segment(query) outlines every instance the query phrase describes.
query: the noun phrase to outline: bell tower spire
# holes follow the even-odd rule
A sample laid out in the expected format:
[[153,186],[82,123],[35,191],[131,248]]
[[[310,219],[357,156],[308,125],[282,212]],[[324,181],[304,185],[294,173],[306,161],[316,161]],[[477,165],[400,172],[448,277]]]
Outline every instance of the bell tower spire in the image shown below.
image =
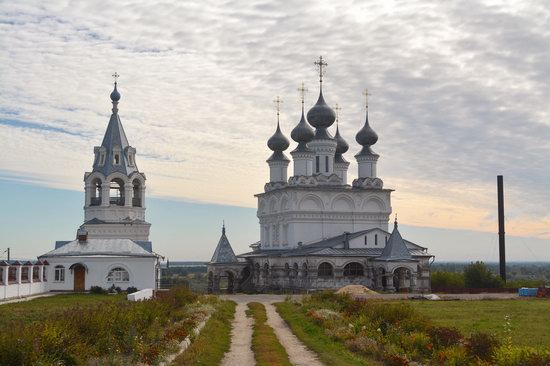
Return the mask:
[[[138,240],[148,240],[150,223],[145,222],[145,175],[139,171],[135,160],[136,149],[130,145],[127,138],[118,113],[118,107],[121,97],[118,87],[119,74],[116,72],[112,75],[114,79],[114,88],[110,95],[112,105],[112,113],[100,147],[94,147],[94,159],[92,171],[85,173],[85,223],[81,226],[88,231],[91,238],[109,237],[118,236]],[[104,225],[113,228],[120,225],[119,229],[115,230],[118,234],[112,234],[113,230],[105,230]]]

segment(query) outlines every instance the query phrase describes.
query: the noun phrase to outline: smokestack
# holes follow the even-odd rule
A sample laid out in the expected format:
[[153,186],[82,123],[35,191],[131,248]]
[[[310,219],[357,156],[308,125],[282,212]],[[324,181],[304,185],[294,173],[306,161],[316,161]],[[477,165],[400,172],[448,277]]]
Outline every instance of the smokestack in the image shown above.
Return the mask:
[[500,273],[500,277],[506,282],[506,269],[505,246],[505,233],[504,210],[504,198],[503,179],[503,175],[497,175],[497,184],[498,206],[498,214],[499,254]]

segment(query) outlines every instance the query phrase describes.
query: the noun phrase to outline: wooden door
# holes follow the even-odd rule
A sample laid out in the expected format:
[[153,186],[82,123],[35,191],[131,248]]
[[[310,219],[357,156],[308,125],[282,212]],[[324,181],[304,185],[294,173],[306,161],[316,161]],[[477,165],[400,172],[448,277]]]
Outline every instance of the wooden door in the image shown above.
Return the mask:
[[74,291],[81,292],[85,290],[85,269],[83,266],[79,265],[74,268]]

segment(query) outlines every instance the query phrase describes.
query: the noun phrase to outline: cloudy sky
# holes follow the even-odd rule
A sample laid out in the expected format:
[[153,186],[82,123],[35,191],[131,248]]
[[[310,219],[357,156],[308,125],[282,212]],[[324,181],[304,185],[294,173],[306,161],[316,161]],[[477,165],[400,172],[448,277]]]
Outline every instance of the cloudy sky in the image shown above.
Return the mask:
[[[157,249],[173,257],[207,259],[219,234],[220,211],[235,220],[237,251],[242,251],[258,234],[254,194],[261,191],[268,177],[266,140],[274,132],[276,116],[272,101],[278,94],[284,100],[280,125],[287,135],[299,119],[299,83],[304,82],[309,89],[305,105],[312,106],[319,89],[313,61],[322,54],[328,62],[323,92],[328,103],[341,105],[341,133],[349,141],[350,181],[357,171],[353,156],[360,149],[353,139],[364,120],[363,89],[370,90],[370,122],[381,138],[373,149],[381,155],[378,172],[387,187],[394,188],[393,208],[413,236],[417,235],[440,258],[453,259],[457,234],[496,233],[496,174],[506,176],[507,233],[533,249],[529,258],[550,259],[550,3],[546,1],[272,1],[177,1],[151,2],[53,1],[44,2],[0,1],[0,195],[20,194],[21,200],[0,208],[0,215],[12,219],[0,247],[15,246],[28,257],[50,249],[53,240],[71,238],[82,219],[82,196],[70,196],[83,190],[83,173],[91,169],[94,145],[99,145],[109,118],[112,75],[117,70],[122,98],[118,108],[130,143],[137,148],[139,168],[147,174],[147,195],[156,199],[148,212]],[[21,232],[30,221],[55,220],[32,206],[34,201],[63,192],[77,204],[55,213],[73,226],[48,225],[40,238],[27,239]],[[176,239],[163,234],[168,226],[168,209],[182,217]],[[209,208],[198,229],[183,218],[198,207]],[[473,238],[471,259],[492,249],[477,250]],[[193,252],[183,238],[188,238],[202,249]]]

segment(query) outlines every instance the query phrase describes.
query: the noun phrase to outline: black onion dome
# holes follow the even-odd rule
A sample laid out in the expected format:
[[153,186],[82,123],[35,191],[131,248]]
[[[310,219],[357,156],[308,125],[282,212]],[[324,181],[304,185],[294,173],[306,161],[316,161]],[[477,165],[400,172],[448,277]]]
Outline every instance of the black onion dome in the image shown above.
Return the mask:
[[336,118],[336,115],[333,109],[328,106],[323,97],[322,91],[321,90],[317,103],[307,112],[307,119],[312,126],[316,128],[325,129],[331,126],[334,122]]
[[110,95],[110,99],[114,102],[118,102],[120,100],[121,96],[117,89],[117,85],[115,82],[114,87],[114,89]]
[[336,133],[335,135],[335,139],[337,143],[336,151],[336,154],[343,154],[347,152],[349,148],[349,145],[345,140],[340,134],[339,132],[339,128],[337,127]]
[[368,154],[375,154],[369,147],[373,145],[378,141],[378,136],[376,132],[370,127],[368,119],[368,111],[367,111],[365,123],[361,130],[356,134],[356,140],[359,144],[363,146],[363,148],[359,154],[361,155]]
[[269,139],[267,143],[268,147],[273,151],[282,151],[286,150],[289,146],[289,141],[283,134],[280,129],[279,123],[278,122],[277,127],[277,128],[275,132]]
[[294,128],[291,132],[291,138],[295,141],[299,143],[307,143],[314,139],[314,132],[313,130],[305,119],[303,109],[301,118],[298,124]]

